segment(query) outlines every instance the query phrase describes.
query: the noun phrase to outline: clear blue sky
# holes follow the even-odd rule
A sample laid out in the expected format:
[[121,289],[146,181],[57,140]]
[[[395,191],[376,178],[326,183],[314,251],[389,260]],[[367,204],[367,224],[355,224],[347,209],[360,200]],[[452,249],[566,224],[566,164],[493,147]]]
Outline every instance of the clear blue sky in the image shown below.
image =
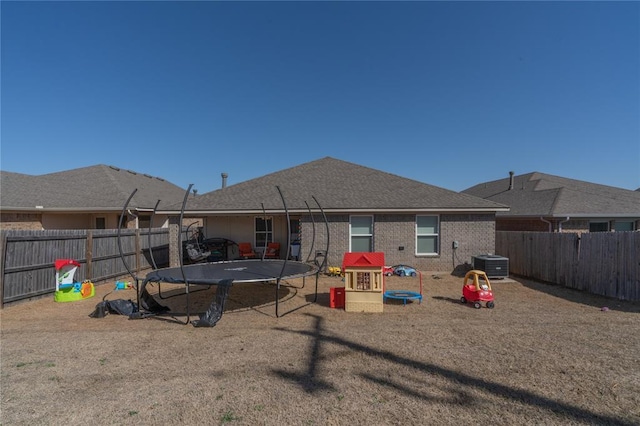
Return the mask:
[[229,185],[328,156],[457,191],[485,181],[536,171],[630,189],[640,188],[640,2],[84,2],[1,2],[1,170],[37,175],[104,163],[164,178],[184,188],[191,182],[201,194],[221,187],[221,172],[229,173]]

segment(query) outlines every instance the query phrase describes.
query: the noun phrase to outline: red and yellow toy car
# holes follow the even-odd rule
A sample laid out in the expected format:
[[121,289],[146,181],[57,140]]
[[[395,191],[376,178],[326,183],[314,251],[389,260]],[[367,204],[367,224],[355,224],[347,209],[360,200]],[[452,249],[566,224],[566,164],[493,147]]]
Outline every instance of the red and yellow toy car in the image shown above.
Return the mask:
[[471,270],[465,274],[463,285],[463,295],[460,299],[461,303],[465,304],[469,302],[473,304],[474,308],[478,309],[482,307],[482,302],[485,302],[487,308],[494,308],[494,296],[492,291],[490,282],[485,272],[480,270]]

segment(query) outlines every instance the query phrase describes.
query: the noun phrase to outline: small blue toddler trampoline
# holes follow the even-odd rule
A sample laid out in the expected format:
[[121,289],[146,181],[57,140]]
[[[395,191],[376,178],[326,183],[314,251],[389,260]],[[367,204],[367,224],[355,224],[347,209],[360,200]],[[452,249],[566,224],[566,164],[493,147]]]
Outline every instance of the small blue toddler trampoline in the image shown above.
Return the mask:
[[403,300],[403,305],[406,305],[407,300],[418,300],[420,304],[422,299],[422,294],[413,291],[403,290],[386,290],[383,295],[385,302],[387,298],[388,299],[394,299]]
[[417,300],[421,304],[423,291],[422,276],[421,272],[418,271],[419,279],[419,292],[412,291],[408,290],[388,290],[384,291],[383,296],[383,301],[390,299],[403,300],[403,306],[406,306],[407,300]]

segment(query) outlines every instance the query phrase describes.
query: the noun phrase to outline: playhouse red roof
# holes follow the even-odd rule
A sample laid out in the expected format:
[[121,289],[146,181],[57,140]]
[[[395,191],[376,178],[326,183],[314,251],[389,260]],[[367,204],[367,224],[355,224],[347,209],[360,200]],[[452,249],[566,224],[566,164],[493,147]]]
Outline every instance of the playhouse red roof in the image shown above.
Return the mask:
[[344,254],[342,268],[348,267],[384,267],[385,263],[384,256],[384,252],[349,252]]

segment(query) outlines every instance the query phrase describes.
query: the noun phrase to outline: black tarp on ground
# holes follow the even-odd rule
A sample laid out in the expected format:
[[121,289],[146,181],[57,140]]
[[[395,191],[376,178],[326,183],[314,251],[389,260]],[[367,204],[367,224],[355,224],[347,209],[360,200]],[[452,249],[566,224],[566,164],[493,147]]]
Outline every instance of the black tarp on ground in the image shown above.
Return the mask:
[[95,309],[89,316],[93,318],[101,318],[105,317],[108,313],[130,316],[134,313],[138,312],[138,307],[136,303],[130,300],[118,299],[119,300],[103,301],[97,304]]
[[208,309],[204,314],[200,315],[200,320],[191,322],[196,327],[213,327],[219,321],[222,316],[228,295],[233,282],[232,280],[225,280],[217,284],[216,296],[214,301],[213,301]]

